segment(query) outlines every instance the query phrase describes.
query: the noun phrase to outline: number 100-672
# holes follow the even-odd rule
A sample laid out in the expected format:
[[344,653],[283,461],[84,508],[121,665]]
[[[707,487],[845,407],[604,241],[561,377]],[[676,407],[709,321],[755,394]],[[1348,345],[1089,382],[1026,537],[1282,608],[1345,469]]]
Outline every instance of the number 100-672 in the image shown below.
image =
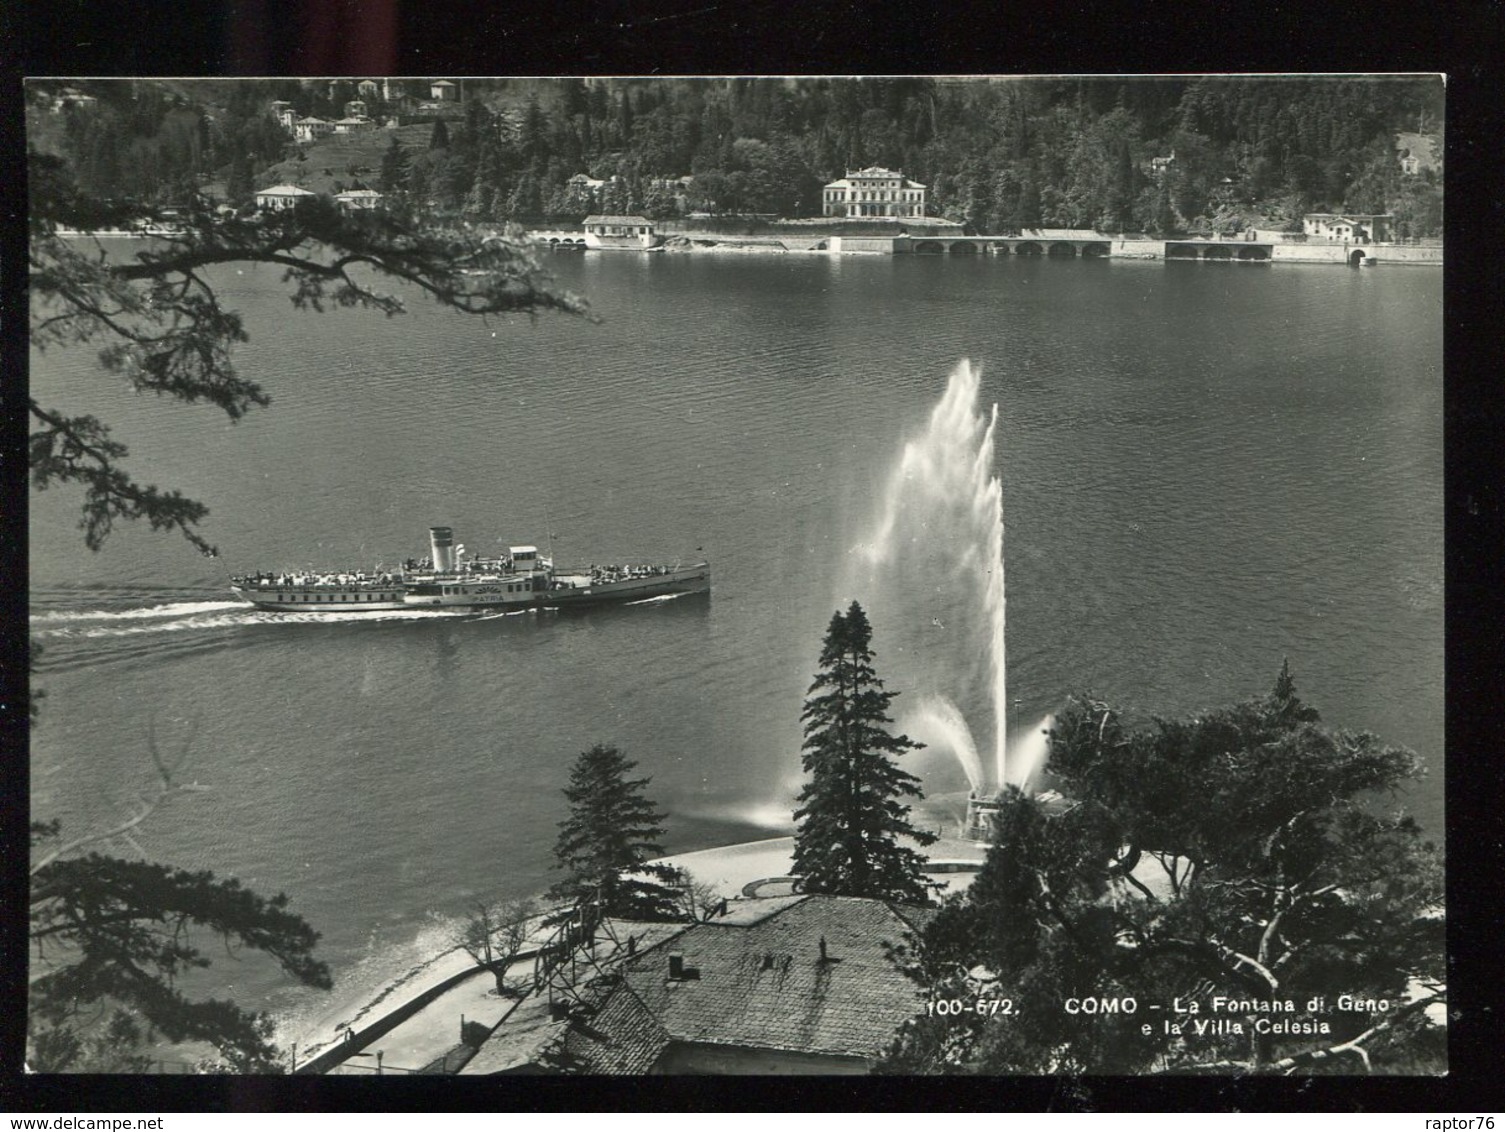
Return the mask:
[[931,1000],[927,1005],[929,1016],[946,1016],[972,1014],[978,1016],[1011,1015],[1015,1013],[1014,1003],[1009,999],[980,999],[973,1001],[952,998]]

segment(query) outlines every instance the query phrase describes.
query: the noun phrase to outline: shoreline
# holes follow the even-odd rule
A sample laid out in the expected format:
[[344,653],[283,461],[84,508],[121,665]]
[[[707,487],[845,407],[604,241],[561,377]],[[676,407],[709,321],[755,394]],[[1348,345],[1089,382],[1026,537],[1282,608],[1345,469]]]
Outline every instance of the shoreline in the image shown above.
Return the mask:
[[[1269,257],[1245,260],[1231,256],[1169,255],[1164,245],[1171,243],[1195,249],[1238,247],[1241,241],[1192,238],[1182,239],[1128,240],[1124,237],[1094,234],[1093,238],[1109,244],[1109,252],[1089,257],[1074,252],[1065,259],[1091,258],[1170,262],[1293,263],[1353,266],[1349,258],[1357,251],[1374,250],[1378,255],[1365,255],[1365,266],[1445,266],[1442,245],[1381,244],[1345,245],[1273,244]],[[626,251],[644,254],[698,254],[893,257],[904,255],[952,255],[952,251],[923,253],[910,249],[844,248],[788,246],[781,237],[743,237],[710,233],[699,236],[675,235],[660,243],[644,247],[539,244],[540,250],[585,251]],[[85,231],[58,229],[56,236],[66,239],[141,239],[168,238],[182,234],[174,231],[107,230]],[[1047,255],[1025,255],[994,250],[983,244],[968,257],[1059,258]],[[961,242],[989,238],[954,235],[939,237],[905,235],[872,238],[885,241],[939,239]],[[1143,244],[1161,244],[1160,250],[1146,250]],[[1131,250],[1125,244],[1141,245]]]
[[[1142,247],[1115,249],[1091,257],[1074,253],[1068,256],[1026,255],[983,249],[970,252],[964,258],[1080,259],[1087,258],[1147,262],[1268,264],[1310,264],[1352,267],[1351,258],[1357,251],[1365,251],[1364,267],[1444,267],[1442,246],[1393,244],[1323,245],[1275,244],[1266,258],[1241,259],[1231,255],[1170,255],[1164,250],[1147,250]],[[910,249],[841,249],[789,246],[774,236],[761,240],[730,236],[723,239],[710,235],[641,247],[610,247],[538,245],[545,250],[681,255],[788,255],[839,258],[893,258],[922,255],[946,258],[958,252],[917,252]],[[1168,242],[1195,249],[1238,248],[1239,241],[1189,240]],[[1103,237],[1102,242],[1112,245],[1125,243],[1119,238]],[[954,235],[946,239],[962,243],[969,238]],[[1133,244],[1162,243],[1168,241],[1128,241]],[[890,242],[897,237],[882,237]]]

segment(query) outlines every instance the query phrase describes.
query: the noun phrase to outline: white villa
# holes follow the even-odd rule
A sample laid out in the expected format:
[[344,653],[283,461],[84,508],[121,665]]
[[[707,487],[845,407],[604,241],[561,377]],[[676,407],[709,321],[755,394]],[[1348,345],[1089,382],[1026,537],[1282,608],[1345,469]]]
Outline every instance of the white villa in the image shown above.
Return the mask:
[[374,209],[379,205],[383,194],[374,190],[366,189],[355,189],[335,194],[333,199],[340,208],[347,211],[357,211]]
[[314,140],[330,133],[334,130],[334,124],[326,120],[311,116],[297,119],[294,124],[293,129],[296,140],[305,142]]
[[822,215],[829,217],[924,217],[926,186],[906,179],[902,173],[874,166],[855,172],[848,172],[845,177],[825,185],[822,196]]
[[254,193],[257,208],[274,211],[294,207],[300,199],[311,198],[318,195],[308,190],[288,184],[280,184]]

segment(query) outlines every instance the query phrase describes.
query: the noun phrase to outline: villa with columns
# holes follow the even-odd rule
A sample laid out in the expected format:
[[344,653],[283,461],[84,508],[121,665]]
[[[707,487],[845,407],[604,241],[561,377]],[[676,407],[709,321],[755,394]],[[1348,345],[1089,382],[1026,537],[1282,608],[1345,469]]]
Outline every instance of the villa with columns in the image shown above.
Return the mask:
[[822,191],[822,215],[828,217],[864,217],[887,218],[925,216],[926,186],[906,179],[902,173],[874,166],[855,172],[848,172],[845,177],[827,184]]

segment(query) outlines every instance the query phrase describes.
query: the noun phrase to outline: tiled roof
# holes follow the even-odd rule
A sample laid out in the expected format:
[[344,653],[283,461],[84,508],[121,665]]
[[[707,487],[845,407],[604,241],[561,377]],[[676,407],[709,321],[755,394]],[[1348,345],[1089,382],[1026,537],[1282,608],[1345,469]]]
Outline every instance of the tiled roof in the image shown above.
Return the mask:
[[599,1012],[575,1026],[565,1043],[566,1053],[587,1072],[612,1075],[642,1075],[648,1073],[671,1040],[669,1034],[629,986],[621,986],[606,999]]
[[879,179],[898,179],[903,181],[903,187],[911,189],[925,189],[924,184],[905,178],[902,172],[873,167],[858,171],[850,171],[842,178],[826,184],[824,187],[828,189],[843,188],[852,188],[857,184]]
[[274,195],[281,196],[312,196],[317,194],[300,187],[287,184],[280,184],[272,187],[255,191],[256,196]]
[[[573,1022],[552,1016],[549,995],[540,993],[525,999],[497,1025],[460,1073],[464,1075],[485,1075],[512,1071],[545,1072],[557,1067],[560,1052],[575,1057],[598,1073],[641,1073],[657,1059],[668,1039],[658,1040],[650,1015],[645,1023],[633,1018],[631,995],[606,1001],[614,987],[608,986],[599,991],[581,987],[581,997],[600,1004],[614,1029],[611,1041],[597,1029],[595,1017],[587,1015]],[[638,952],[653,948],[687,930],[684,923],[612,920],[609,931],[601,931],[592,957],[601,970],[613,969],[629,952],[629,938]]]
[[530,1025],[522,1025],[512,1028],[499,1027],[459,1072],[463,1075],[484,1075],[502,1073],[512,1070],[537,1067],[544,1054],[563,1039],[572,1024],[567,1020],[554,1021],[545,1017]]
[[618,224],[647,225],[652,223],[646,217],[640,216],[606,215],[594,215],[585,217],[584,224]]
[[[883,944],[899,942],[930,913],[873,900],[825,896],[780,900],[781,907],[751,923],[717,919],[691,927],[668,944],[639,955],[624,968],[623,981],[590,1025],[610,1042],[613,1056],[624,1063],[658,1055],[664,1044],[644,1019],[654,1020],[669,1040],[846,1056],[872,1057],[882,1050],[902,1022],[920,1010],[920,991],[888,958]],[[682,954],[684,967],[697,972],[699,977],[670,981],[666,956],[671,950]],[[630,1056],[620,1051],[636,1043],[641,1051]],[[820,939],[826,940],[827,961],[820,958]],[[643,1009],[624,1000],[629,992]]]
[[724,926],[752,926],[808,898],[803,895],[785,895],[729,902],[727,915],[715,917],[715,923]]

